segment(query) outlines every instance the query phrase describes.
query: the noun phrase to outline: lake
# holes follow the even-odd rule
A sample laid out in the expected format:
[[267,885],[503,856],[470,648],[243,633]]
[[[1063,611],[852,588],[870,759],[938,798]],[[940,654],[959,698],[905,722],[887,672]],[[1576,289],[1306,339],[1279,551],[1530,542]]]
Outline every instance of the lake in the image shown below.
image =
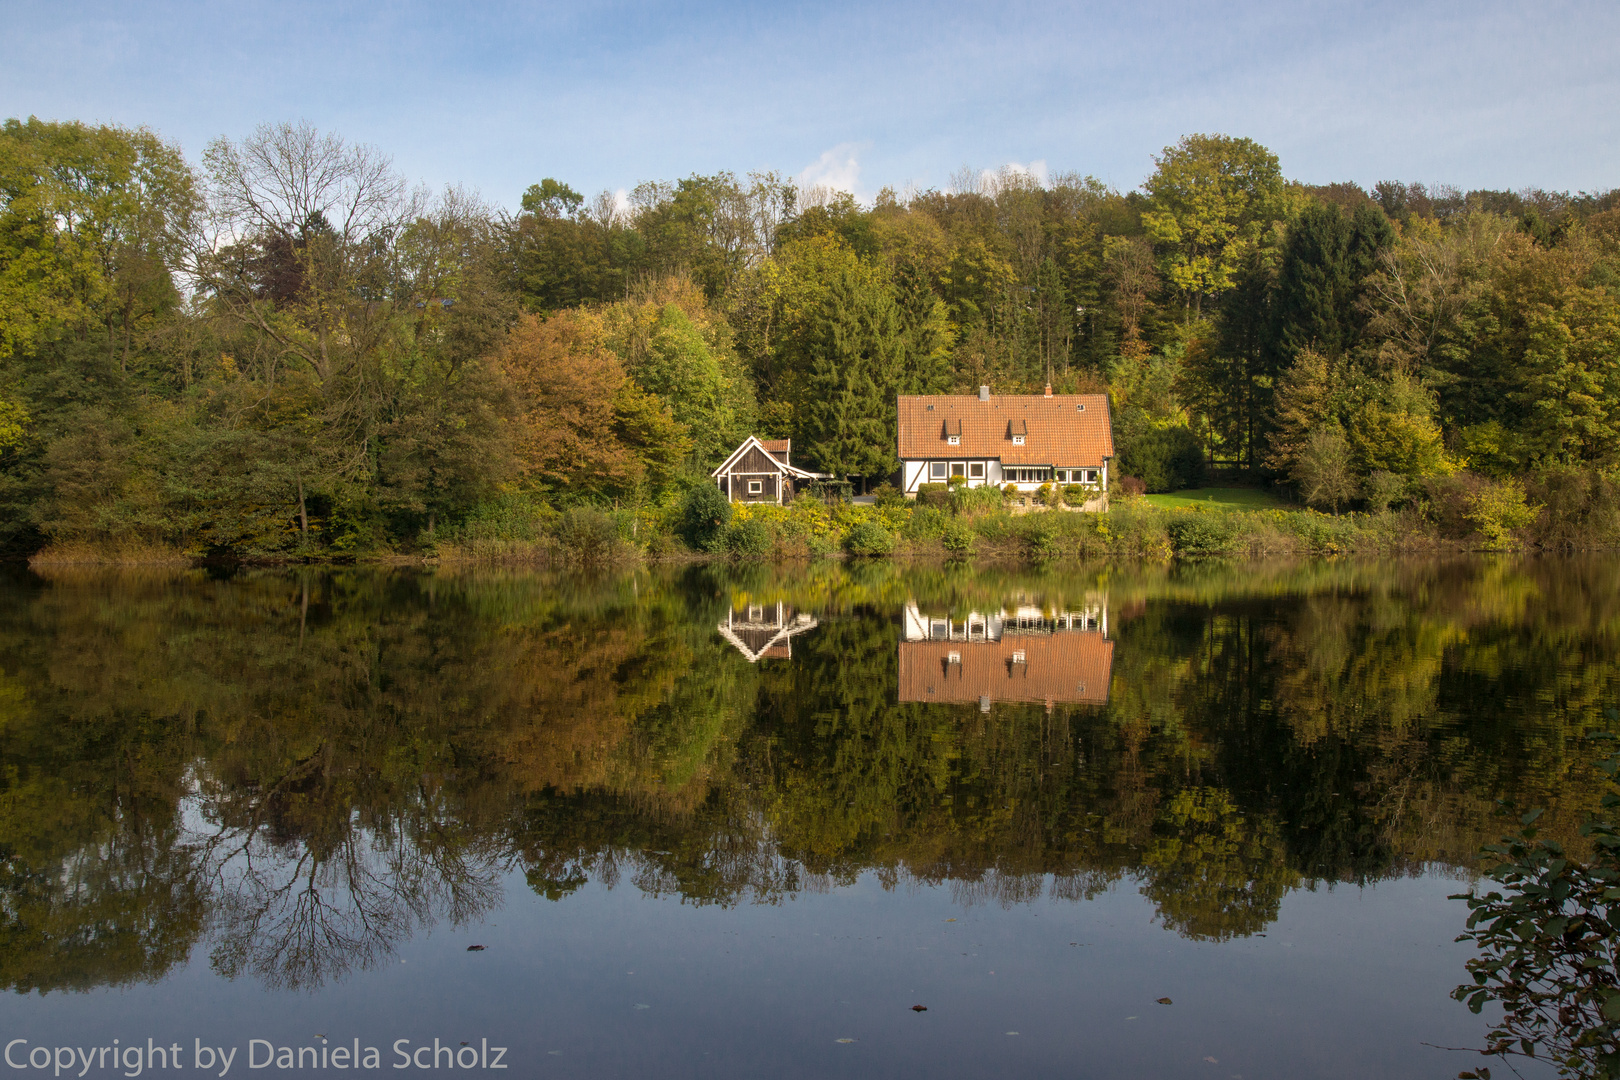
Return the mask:
[[530,1077],[1445,1077],[1477,1065],[1488,1022],[1447,996],[1466,977],[1461,933],[1477,849],[1511,827],[1498,802],[1547,808],[1543,833],[1569,840],[1605,791],[1598,732],[1620,695],[1620,558],[1002,568],[877,562],[658,568],[602,576],[475,570],[20,571],[0,575],[0,974],[8,1075],[128,1076],[201,1069],[227,1076],[468,1071]]

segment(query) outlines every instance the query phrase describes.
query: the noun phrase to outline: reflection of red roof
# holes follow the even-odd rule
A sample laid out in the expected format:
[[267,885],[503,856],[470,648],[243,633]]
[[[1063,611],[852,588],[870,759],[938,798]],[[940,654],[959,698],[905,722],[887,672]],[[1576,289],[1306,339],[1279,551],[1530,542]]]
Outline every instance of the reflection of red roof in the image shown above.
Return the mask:
[[[946,457],[973,457],[999,459],[1007,464],[1100,467],[1104,458],[1114,455],[1108,400],[1105,395],[993,395],[983,402],[975,395],[900,396],[898,397],[898,456],[904,460]],[[960,438],[956,446],[947,441],[953,436]],[[1014,445],[1014,435],[1024,440]]]
[[1107,703],[1114,643],[1096,632],[1061,632],[1047,635],[1008,635],[997,641],[952,642],[948,641],[901,642],[899,646],[899,700],[903,702],[996,702]]

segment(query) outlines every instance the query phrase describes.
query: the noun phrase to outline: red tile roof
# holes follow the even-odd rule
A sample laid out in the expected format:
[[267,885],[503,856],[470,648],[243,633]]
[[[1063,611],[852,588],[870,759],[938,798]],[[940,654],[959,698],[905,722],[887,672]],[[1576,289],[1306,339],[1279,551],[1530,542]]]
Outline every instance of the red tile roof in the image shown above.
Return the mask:
[[[1101,467],[1103,457],[1113,457],[1114,449],[1107,395],[993,395],[983,402],[975,395],[899,396],[899,457],[904,460],[956,458],[993,458],[1012,465],[1049,465],[1057,467]],[[945,436],[960,433],[960,445],[949,445]],[[1024,445],[1013,445],[1013,434],[1025,434]]]
[[[1009,634],[997,641],[936,641],[902,642],[899,646],[898,696],[901,702],[979,703],[984,699],[996,701],[1074,703],[1107,703],[1114,643],[1100,634],[1087,632],[1061,632],[1052,634]],[[959,662],[949,661],[952,654],[959,656]]]
[[791,448],[791,439],[760,439],[761,444],[766,451],[784,461],[788,461]]

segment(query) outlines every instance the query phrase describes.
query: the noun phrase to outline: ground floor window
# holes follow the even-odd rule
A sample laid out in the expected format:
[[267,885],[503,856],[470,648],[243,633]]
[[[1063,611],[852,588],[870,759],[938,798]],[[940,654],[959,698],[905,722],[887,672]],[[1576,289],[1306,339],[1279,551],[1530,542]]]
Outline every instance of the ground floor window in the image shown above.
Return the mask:
[[930,480],[941,481],[947,479],[948,473],[948,463],[940,461],[930,463],[929,470]]
[[1014,483],[1043,483],[1050,480],[1052,476],[1052,469],[1045,467],[1033,467],[1009,468],[1003,467],[1003,474],[1007,481]]
[[1098,469],[1057,469],[1055,473],[1056,481],[1060,483],[1096,484],[1098,480]]
[[950,466],[950,475],[953,477],[965,477],[966,473],[966,466],[965,462],[952,462]]
[[985,463],[981,462],[972,462],[968,464],[968,470],[967,474],[970,479],[984,479],[986,474],[985,469]]
[[760,480],[748,480],[747,487],[748,494],[753,495],[763,494],[763,482]]

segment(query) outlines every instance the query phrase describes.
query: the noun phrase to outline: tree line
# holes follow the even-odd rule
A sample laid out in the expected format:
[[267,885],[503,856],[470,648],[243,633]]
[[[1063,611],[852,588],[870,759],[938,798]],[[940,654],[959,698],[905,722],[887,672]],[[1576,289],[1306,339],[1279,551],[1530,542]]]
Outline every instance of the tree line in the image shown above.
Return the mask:
[[869,205],[768,172],[695,176],[588,199],[556,177],[532,185],[508,213],[455,186],[434,194],[409,187],[382,152],[300,124],[263,125],[241,140],[216,139],[195,162],[150,130],[8,119],[0,142],[0,545],[17,554],[51,544],[164,545],[195,554],[332,555],[425,548],[467,519],[590,505],[665,512],[746,434],[794,438],[795,462],[879,481],[895,467],[895,393],[1056,390],[1110,393],[1122,470],[1155,491],[1194,485],[1212,468],[1283,485],[1313,505],[1387,507],[1421,499],[1428,486],[1566,475],[1575,488],[1614,469],[1620,439],[1620,194],[1459,190],[1404,183],[1309,185],[1286,179],[1276,155],[1249,139],[1194,134],[1163,150],[1140,189],[1122,192],[1086,176],[958,172],[946,190],[881,190]]

